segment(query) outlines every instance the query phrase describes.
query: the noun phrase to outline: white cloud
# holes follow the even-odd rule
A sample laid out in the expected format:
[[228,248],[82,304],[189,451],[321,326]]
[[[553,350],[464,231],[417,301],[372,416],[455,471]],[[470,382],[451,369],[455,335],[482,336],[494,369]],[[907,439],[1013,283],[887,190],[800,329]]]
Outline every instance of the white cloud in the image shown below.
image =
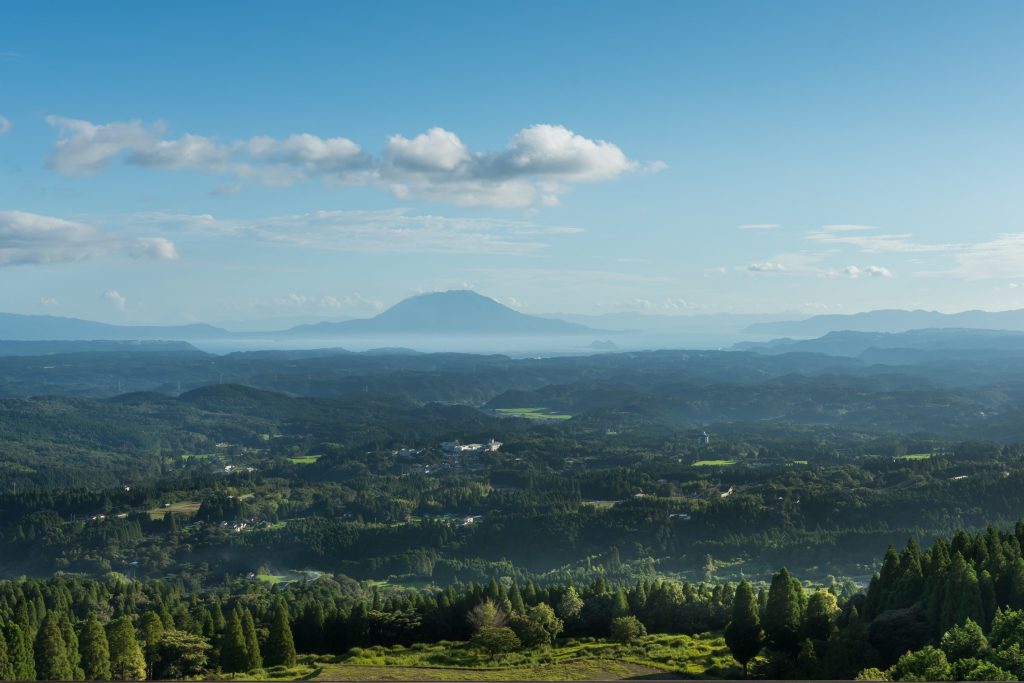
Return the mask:
[[126,159],[127,163],[153,168],[184,169],[206,170],[216,172],[230,170],[228,165],[233,153],[232,148],[206,137],[187,134],[175,140],[153,140],[141,145],[135,145]]
[[862,276],[889,278],[893,277],[892,272],[887,268],[873,265],[862,268],[855,265],[851,265],[829,274],[836,275],[856,279]]
[[0,115],[0,135],[3,135],[11,131],[13,127],[13,125],[9,119],[2,115]]
[[776,273],[788,271],[788,268],[782,263],[771,261],[765,261],[761,262],[756,262],[747,266],[747,271],[762,273]]
[[114,252],[126,253],[135,258],[150,258],[160,260],[170,260],[179,257],[173,242],[159,237],[133,238],[123,238],[104,232],[89,224],[21,211],[0,211],[0,266],[77,262]]
[[127,150],[146,147],[154,144],[159,130],[150,130],[137,121],[111,123],[104,125],[96,125],[86,121],[48,115],[45,121],[61,131],[52,151],[49,166],[61,174],[74,176],[94,174],[102,170],[115,158]]
[[472,157],[468,149],[454,133],[435,127],[411,139],[396,134],[389,137],[385,150],[385,159],[387,163],[405,171],[416,172],[453,172],[461,165],[471,161]]
[[52,297],[40,297],[39,303],[41,306],[50,308],[58,306],[59,304],[58,300]]
[[659,160],[643,166],[629,158],[612,142],[587,138],[559,125],[540,124],[528,127],[513,135],[504,150],[475,153],[453,132],[437,127],[410,138],[397,134],[388,137],[381,158],[375,159],[353,141],[345,137],[323,138],[305,132],[280,139],[264,136],[224,143],[201,135],[188,134],[167,140],[163,124],[148,127],[137,121],[98,124],[51,115],[45,120],[60,131],[50,158],[50,167],[65,175],[95,175],[120,156],[126,164],[155,169],[187,169],[254,180],[269,185],[288,185],[318,176],[332,183],[380,185],[399,197],[414,196],[461,205],[520,208],[557,205],[572,183],[606,181],[632,171],[656,172],[668,166]]
[[248,305],[249,309],[276,311],[286,310],[299,311],[311,314],[330,314],[335,315],[339,313],[356,314],[377,314],[385,308],[382,301],[367,298],[358,293],[346,295],[309,295],[291,292],[284,295],[252,301]]
[[693,303],[681,298],[675,298],[669,297],[662,300],[654,300],[638,297],[628,301],[614,304],[609,307],[618,310],[631,310],[648,312],[667,313],[674,313],[702,308],[702,306]]
[[772,230],[781,227],[781,224],[771,223],[759,223],[757,224],[747,224],[739,225],[738,228],[742,230]]
[[876,229],[870,226],[848,225],[829,225],[805,235],[808,240],[821,244],[853,247],[865,253],[914,253],[947,252],[962,249],[966,245],[958,244],[930,244],[915,242],[911,239],[912,235],[908,233],[898,234],[852,234],[872,231]]
[[324,211],[250,219],[220,219],[208,214],[186,215],[156,213],[131,215],[126,220],[134,224],[158,226],[163,229],[182,229],[240,237],[266,243],[326,250],[357,252],[391,252],[412,253],[421,252],[471,254],[525,254],[540,251],[548,246],[547,239],[556,236],[578,234],[584,230],[573,226],[546,226],[531,221],[448,217],[436,215],[413,214],[404,209],[376,211]]
[[104,300],[110,302],[119,310],[124,311],[127,303],[127,298],[115,290],[107,290],[103,296]]
[[340,137],[326,139],[306,133],[289,136],[282,140],[264,136],[252,138],[248,143],[249,154],[256,160],[294,166],[308,176],[328,174],[341,174],[368,166],[369,160],[358,144],[346,138]]
[[526,207],[539,203],[544,206],[557,206],[560,195],[568,191],[567,183],[609,180],[639,167],[615,145],[605,141],[587,139],[562,126],[534,125],[514,135],[505,150],[495,152],[473,152],[451,131],[436,127],[411,139],[396,134],[389,138],[380,172],[381,178],[398,197],[412,195],[469,206]]

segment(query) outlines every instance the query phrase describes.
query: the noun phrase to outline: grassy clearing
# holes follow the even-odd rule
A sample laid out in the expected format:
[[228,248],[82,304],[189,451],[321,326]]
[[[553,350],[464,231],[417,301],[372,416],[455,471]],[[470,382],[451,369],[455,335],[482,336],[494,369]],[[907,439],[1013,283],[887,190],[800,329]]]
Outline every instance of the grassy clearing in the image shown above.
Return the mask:
[[316,680],[492,681],[511,680],[618,680],[630,678],[659,678],[668,679],[737,677],[739,670],[721,637],[705,636],[656,635],[646,637],[631,646],[588,639],[584,642],[569,641],[553,648],[490,657],[470,648],[467,643],[441,643],[408,647],[355,649],[335,663],[320,662]]
[[700,460],[693,463],[693,466],[698,467],[730,466],[736,464],[737,461],[733,459],[720,459],[718,460]]
[[294,464],[298,464],[303,465],[316,463],[320,459],[321,455],[307,455],[303,456],[298,456],[289,458],[289,461]]
[[279,584],[295,582],[298,579],[284,575],[262,574],[257,574],[256,578],[260,581],[272,586]]
[[919,453],[917,454],[910,454],[896,457],[897,459],[906,460],[927,460],[932,458],[932,453]]
[[599,509],[609,509],[613,507],[618,503],[623,501],[611,500],[586,500],[581,503]]
[[196,514],[201,504],[199,501],[183,501],[173,503],[168,506],[163,506],[150,509],[148,513],[151,519],[162,519],[167,512],[180,515],[191,516]]
[[531,408],[500,408],[495,411],[500,415],[507,417],[516,417],[535,420],[566,420],[571,419],[571,415],[562,413],[558,413],[542,407],[533,407]]

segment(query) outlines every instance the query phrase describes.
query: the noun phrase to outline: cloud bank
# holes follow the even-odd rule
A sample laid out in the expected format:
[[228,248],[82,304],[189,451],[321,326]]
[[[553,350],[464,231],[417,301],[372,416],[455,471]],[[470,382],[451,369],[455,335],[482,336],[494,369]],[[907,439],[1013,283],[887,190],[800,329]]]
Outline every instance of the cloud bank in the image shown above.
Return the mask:
[[374,211],[322,211],[247,219],[218,218],[209,214],[198,215],[155,213],[130,215],[124,220],[136,225],[150,225],[163,231],[175,229],[237,237],[263,243],[335,251],[391,253],[432,253],[521,255],[540,251],[548,246],[547,239],[553,236],[582,233],[584,229],[572,226],[545,226],[529,221],[467,218],[414,214],[405,209]]
[[160,237],[122,238],[102,231],[91,225],[38,214],[18,211],[0,211],[0,266],[67,263],[82,261],[115,252],[124,253],[134,258],[147,258],[159,260],[172,260],[178,258],[177,248],[170,240]]
[[572,184],[612,180],[635,170],[654,172],[665,168],[664,162],[654,162],[643,167],[611,142],[587,138],[559,125],[540,124],[525,128],[513,135],[504,149],[493,151],[473,151],[453,132],[437,127],[409,138],[397,133],[389,137],[380,156],[375,158],[354,141],[343,137],[323,138],[306,132],[281,138],[262,136],[226,142],[192,133],[169,139],[164,124],[147,125],[139,121],[115,122],[104,124],[50,115],[46,121],[59,132],[48,162],[51,169],[68,176],[94,176],[116,161],[146,169],[192,170],[273,185],[288,185],[316,178],[339,184],[372,184],[387,188],[398,197],[416,197],[464,206],[520,208],[555,205]]

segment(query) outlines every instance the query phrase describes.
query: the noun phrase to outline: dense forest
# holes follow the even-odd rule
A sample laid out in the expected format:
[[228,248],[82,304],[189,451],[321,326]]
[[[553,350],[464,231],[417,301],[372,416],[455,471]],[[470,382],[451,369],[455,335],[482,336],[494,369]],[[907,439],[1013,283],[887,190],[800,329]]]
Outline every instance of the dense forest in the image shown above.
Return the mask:
[[[1,678],[117,679],[254,676],[268,678],[377,676],[364,666],[547,666],[552,677],[650,675],[894,679],[1020,677],[1024,669],[1024,561],[1021,556],[1024,472],[1024,435],[1016,436],[1017,384],[964,366],[940,380],[857,366],[824,356],[794,359],[786,355],[653,353],[520,361],[499,357],[339,354],[247,354],[212,360],[203,353],[148,351],[144,353],[83,353],[63,372],[60,356],[3,358],[10,368],[52,364],[53,392],[0,399],[0,566]],[[221,369],[235,363],[258,381],[186,387],[167,381],[143,391],[104,396],[118,372],[156,378],[201,362]],[[569,661],[617,662],[624,670],[556,668]],[[119,368],[96,385],[79,367]],[[302,374],[310,391],[280,386]]]

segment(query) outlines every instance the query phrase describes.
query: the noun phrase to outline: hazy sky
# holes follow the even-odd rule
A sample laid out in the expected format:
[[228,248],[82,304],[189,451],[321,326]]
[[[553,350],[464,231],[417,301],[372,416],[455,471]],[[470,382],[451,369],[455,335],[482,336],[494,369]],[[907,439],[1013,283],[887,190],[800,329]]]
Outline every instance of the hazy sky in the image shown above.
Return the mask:
[[224,323],[365,316],[416,292],[468,287],[529,312],[847,312],[886,307],[1006,309],[1024,305],[1024,2],[490,2],[344,3],[278,2],[53,3],[6,1],[0,7],[0,310],[121,321]]

